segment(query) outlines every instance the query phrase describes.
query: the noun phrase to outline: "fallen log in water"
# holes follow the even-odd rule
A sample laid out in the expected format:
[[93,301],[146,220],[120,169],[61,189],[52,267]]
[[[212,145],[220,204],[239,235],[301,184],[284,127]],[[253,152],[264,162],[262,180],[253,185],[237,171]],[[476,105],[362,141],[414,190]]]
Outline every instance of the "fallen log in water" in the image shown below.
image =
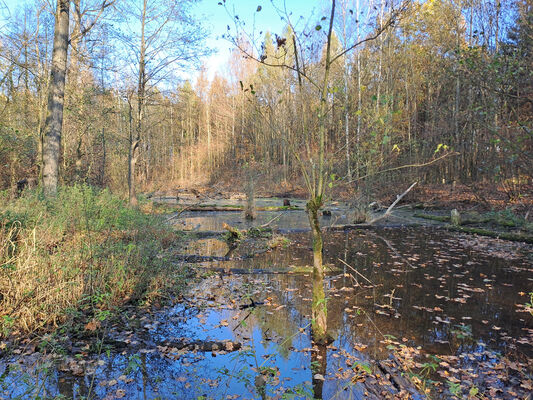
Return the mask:
[[166,350],[170,351],[183,350],[205,352],[231,352],[239,350],[242,346],[241,343],[229,340],[222,341],[198,340],[191,341],[189,338],[180,338],[170,341],[165,341],[157,347],[161,350],[161,346]]
[[254,257],[257,255],[264,253],[268,251],[268,249],[264,249],[262,250],[258,250],[253,253],[239,256],[235,257],[221,256],[206,256],[194,254],[175,254],[171,257],[176,261],[181,261],[189,263],[196,263],[216,261],[237,261],[249,259]]
[[202,340],[192,340],[189,338],[175,338],[171,341],[166,341],[149,345],[141,343],[140,341],[135,342],[135,345],[121,340],[107,339],[104,340],[104,345],[112,346],[117,351],[124,351],[129,348],[133,351],[137,351],[139,347],[146,348],[151,352],[157,350],[161,352],[172,353],[181,350],[207,352],[230,352],[239,350],[242,346],[241,343],[229,340],[220,341]]
[[412,382],[407,379],[404,375],[402,370],[396,359],[389,359],[377,362],[377,367],[390,382],[399,393],[411,394],[412,398],[425,398],[425,396],[422,396]]
[[184,210],[186,211],[199,212],[242,212],[243,208],[240,206],[195,206],[193,207],[188,207]]
[[[240,205],[199,205],[201,204],[191,205],[180,204],[176,205],[172,205],[172,208],[179,210],[195,212],[239,212],[244,211],[244,207]],[[254,211],[291,211],[298,210],[302,211],[303,208],[295,206],[266,206],[262,207],[256,207]]]

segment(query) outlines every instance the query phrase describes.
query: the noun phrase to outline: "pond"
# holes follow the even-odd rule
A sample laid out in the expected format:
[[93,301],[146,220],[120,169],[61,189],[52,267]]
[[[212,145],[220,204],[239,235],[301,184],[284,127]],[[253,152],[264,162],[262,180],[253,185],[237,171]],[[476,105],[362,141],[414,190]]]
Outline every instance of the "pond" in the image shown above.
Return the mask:
[[[267,224],[271,228],[283,231],[308,230],[309,225],[305,209],[305,201],[297,199],[288,199],[291,205],[299,208],[293,210],[271,211],[263,211],[257,212],[256,219],[250,221],[245,219],[242,211],[227,212],[223,211],[184,211],[178,219],[173,222],[177,228],[192,231],[224,231],[224,223],[242,229],[247,229]],[[321,216],[320,220],[323,227],[335,225],[342,225],[350,223],[350,211],[347,203],[329,202],[326,208],[332,215]],[[255,201],[256,207],[281,207],[284,199],[270,198],[260,198]],[[208,201],[210,205],[221,207],[236,206],[245,207],[245,201],[241,200]],[[187,205],[186,201],[179,204]]]
[[[269,251],[250,259],[200,263],[196,266],[205,277],[176,305],[143,314],[133,312],[125,315],[123,325],[109,327],[105,343],[115,345],[107,350],[105,344],[99,356],[84,357],[84,342],[79,343],[78,354],[57,366],[52,359],[31,351],[0,363],[0,398],[31,397],[30,393],[52,397],[79,398],[91,394],[97,398],[160,399],[255,399],[310,398],[339,399],[394,398],[402,390],[387,375],[379,361],[393,359],[422,386],[432,387],[434,399],[481,393],[490,398],[525,398],[531,391],[533,316],[522,309],[533,284],[532,247],[463,235],[456,235],[429,228],[383,229],[326,233],[325,238],[327,329],[333,340],[329,345],[313,343],[311,331],[311,303],[313,279],[308,266],[312,264],[308,233],[289,234],[290,246]],[[226,244],[215,239],[207,239],[190,248],[191,253],[219,255],[226,254]],[[208,348],[182,345],[189,342],[210,343]],[[412,391],[411,398],[424,398]]]

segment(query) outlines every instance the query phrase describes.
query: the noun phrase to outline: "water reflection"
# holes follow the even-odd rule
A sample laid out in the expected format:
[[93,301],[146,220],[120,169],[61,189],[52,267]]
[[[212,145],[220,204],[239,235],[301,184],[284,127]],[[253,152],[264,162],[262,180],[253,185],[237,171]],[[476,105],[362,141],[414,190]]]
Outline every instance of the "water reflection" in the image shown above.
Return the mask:
[[[501,388],[515,391],[518,397],[526,394],[510,370],[507,380],[483,373],[500,369],[502,354],[517,363],[525,362],[533,356],[530,344],[533,325],[528,315],[518,313],[515,305],[526,300],[518,293],[530,290],[533,272],[526,255],[494,257],[477,251],[467,243],[468,238],[421,230],[384,230],[377,232],[353,232],[329,234],[325,237],[324,263],[329,266],[326,274],[318,277],[309,270],[297,273],[265,274],[216,274],[206,279],[185,297],[192,301],[150,314],[131,317],[121,326],[113,326],[107,334],[114,340],[128,341],[125,352],[115,351],[87,360],[80,350],[80,359],[96,371],[96,375],[75,376],[69,368],[48,368],[50,375],[45,384],[32,363],[19,364],[18,371],[7,369],[5,360],[0,365],[0,398],[15,398],[36,382],[43,387],[49,397],[63,395],[67,398],[79,398],[91,391],[98,398],[115,395],[119,389],[125,391],[125,398],[140,399],[144,398],[195,399],[199,396],[216,399],[236,395],[246,398],[273,398],[294,393],[305,393],[298,398],[365,398],[363,382],[353,383],[353,365],[370,365],[375,360],[387,359],[391,354],[384,341],[384,335],[394,335],[398,342],[427,354],[439,355],[447,363],[453,362],[447,356],[457,359],[452,367],[473,374],[458,377],[484,390],[494,378]],[[307,236],[294,235],[292,247],[266,253],[251,260],[217,263],[228,270],[269,269],[273,272],[291,270],[313,264]],[[241,352],[174,351],[166,342],[176,342],[179,338],[198,340],[231,340],[244,344]],[[328,347],[314,339],[324,333],[330,333],[336,340]],[[127,324],[140,323],[136,330]]]
[[314,350],[316,351],[311,352],[311,369],[313,376],[312,381],[313,387],[314,399],[323,399],[323,388],[326,375],[327,367],[327,349],[325,344],[317,344]]

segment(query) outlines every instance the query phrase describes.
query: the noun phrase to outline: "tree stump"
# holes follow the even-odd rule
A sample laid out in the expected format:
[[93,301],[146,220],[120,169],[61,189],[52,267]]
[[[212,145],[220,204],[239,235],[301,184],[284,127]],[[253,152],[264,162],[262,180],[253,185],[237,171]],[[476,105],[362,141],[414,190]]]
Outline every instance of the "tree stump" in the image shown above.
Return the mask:
[[450,220],[452,225],[457,226],[461,225],[461,219],[460,214],[457,209],[453,209],[451,212]]

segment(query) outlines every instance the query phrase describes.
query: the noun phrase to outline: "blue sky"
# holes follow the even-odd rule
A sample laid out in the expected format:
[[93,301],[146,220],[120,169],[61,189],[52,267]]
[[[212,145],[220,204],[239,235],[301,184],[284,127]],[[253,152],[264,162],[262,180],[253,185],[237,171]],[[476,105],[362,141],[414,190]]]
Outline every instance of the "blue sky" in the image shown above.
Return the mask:
[[[202,0],[198,5],[195,13],[203,24],[211,33],[206,45],[216,50],[214,54],[204,61],[211,77],[216,72],[222,72],[222,67],[228,58],[231,44],[220,36],[227,32],[227,25],[231,25],[233,33],[234,27],[232,19],[224,7],[217,4],[222,0]],[[261,31],[281,32],[285,24],[277,13],[270,0],[226,0],[226,7],[232,14],[234,10],[239,19],[246,22],[245,30],[250,34],[254,31],[257,39]],[[318,14],[330,3],[326,0],[274,0],[274,5],[282,10],[285,5],[291,16],[292,23],[298,26],[308,21],[313,15],[319,18]],[[17,7],[27,4],[31,4],[35,0],[0,0],[0,15],[6,17],[9,13],[13,14]],[[257,12],[258,6],[261,6],[261,11]],[[48,0],[54,4],[55,0]]]
[[[227,59],[231,46],[230,42],[220,37],[227,32],[227,25],[231,27],[231,32],[235,32],[233,21],[224,8],[218,4],[220,0],[204,0],[199,4],[197,12],[203,19],[205,26],[212,32],[207,45],[217,50],[206,62],[211,76]],[[250,34],[254,31],[256,38],[260,37],[259,33],[269,31],[277,33],[281,32],[285,25],[270,0],[226,0],[226,8],[231,12],[235,11],[241,21],[246,21],[245,30]],[[296,25],[306,23],[313,15],[317,15],[330,3],[325,0],[274,0],[274,6],[283,10],[284,4],[291,15],[291,22]],[[257,12],[258,6],[261,6],[261,11]]]
[[[251,30],[255,15],[256,31],[269,29],[272,31],[281,30],[285,23],[280,18],[270,0],[226,0],[226,8],[231,12],[234,10],[241,20],[246,21],[246,26]],[[197,7],[197,15],[205,15],[205,24],[212,26],[214,35],[220,35],[226,32],[228,24],[232,25],[232,20],[226,11],[223,6],[217,5],[221,0],[202,0]],[[287,10],[291,15],[292,22],[296,23],[301,15],[306,20],[312,15],[313,11],[319,11],[330,4],[328,0],[284,0],[274,0],[274,6],[281,10],[285,2]],[[259,6],[261,7],[261,11],[257,12]]]

